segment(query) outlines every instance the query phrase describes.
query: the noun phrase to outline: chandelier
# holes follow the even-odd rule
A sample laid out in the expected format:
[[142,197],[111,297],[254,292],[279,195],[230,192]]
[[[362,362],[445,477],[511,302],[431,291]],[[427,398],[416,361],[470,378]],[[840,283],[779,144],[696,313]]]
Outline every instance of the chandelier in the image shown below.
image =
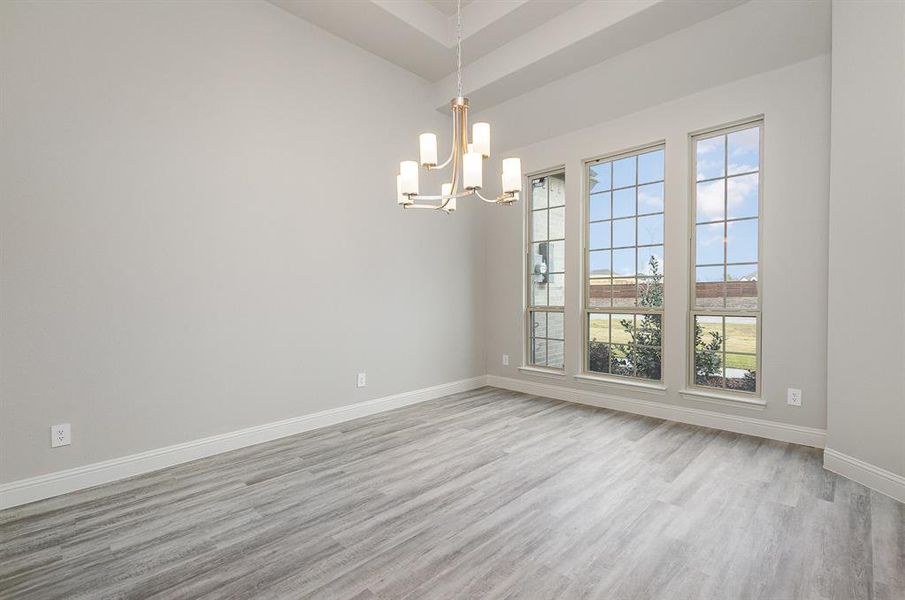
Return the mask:
[[[437,136],[433,133],[421,133],[420,138],[420,161],[407,160],[400,163],[400,171],[397,175],[397,203],[404,208],[413,208],[441,210],[449,214],[456,210],[456,199],[474,196],[488,203],[509,205],[518,200],[522,183],[520,158],[505,158],[502,162],[502,193],[495,198],[488,198],[479,193],[483,186],[483,160],[490,157],[490,125],[485,122],[473,123],[470,143],[468,137],[468,114],[469,100],[462,95],[461,28],[461,0],[457,0],[456,54],[457,62],[457,95],[450,103],[453,114],[452,148],[446,161],[438,165]],[[441,192],[437,195],[420,195],[419,190],[419,166],[429,171],[443,169],[451,164],[450,182],[441,184]]]

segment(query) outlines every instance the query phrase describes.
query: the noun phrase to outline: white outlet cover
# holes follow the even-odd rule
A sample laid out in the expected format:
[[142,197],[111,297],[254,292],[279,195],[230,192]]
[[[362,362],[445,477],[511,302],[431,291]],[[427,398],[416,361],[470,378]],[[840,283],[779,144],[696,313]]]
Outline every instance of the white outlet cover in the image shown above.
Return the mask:
[[503,366],[508,366],[509,364],[509,355],[507,354],[503,354],[502,357],[502,362]]
[[366,373],[358,373],[357,378],[357,387],[361,388],[366,386]]
[[51,426],[51,447],[53,448],[70,445],[71,443],[71,429],[70,424],[66,423],[67,424],[60,424]]
[[794,406],[802,406],[802,392],[800,389],[792,388],[788,388],[787,393],[787,404]]

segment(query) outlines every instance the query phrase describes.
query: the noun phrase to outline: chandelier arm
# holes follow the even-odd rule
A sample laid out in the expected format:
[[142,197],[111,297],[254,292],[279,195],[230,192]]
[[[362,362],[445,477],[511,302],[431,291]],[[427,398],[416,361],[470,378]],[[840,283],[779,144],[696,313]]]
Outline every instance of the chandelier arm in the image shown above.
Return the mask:
[[479,190],[475,189],[474,194],[479,198],[485,202],[490,203],[497,204],[511,202],[515,200],[515,195],[511,192],[506,192],[502,193],[495,199],[491,199],[487,198],[480,194]]
[[[453,165],[452,173],[451,190],[449,196],[440,195],[441,204],[435,207],[436,210],[445,210],[451,199],[470,195],[471,190],[460,193],[458,191],[460,172],[460,162],[463,156],[467,141],[467,106],[459,106],[458,110],[454,110],[454,143],[452,155]],[[456,152],[456,145],[462,151]]]
[[447,198],[437,209],[445,209],[450,199],[454,197],[458,198],[459,183],[460,171],[461,167],[460,163],[462,154],[460,150],[462,146],[461,140],[465,115],[461,113],[462,107],[453,107],[454,115],[453,147],[451,155],[452,167],[451,189],[450,198]]
[[461,192],[452,194],[445,195],[441,194],[437,195],[425,195],[409,196],[410,199],[414,201],[440,201],[463,198],[473,194],[474,190],[466,190]]
[[[409,199],[413,201],[411,204],[403,205],[404,208],[411,208],[432,209],[437,210],[445,208],[449,200],[463,198],[474,195],[485,202],[495,204],[511,202],[515,201],[515,194],[511,192],[502,193],[495,199],[485,197],[480,193],[478,189],[466,189],[465,191],[448,195],[410,195]],[[424,204],[415,204],[415,202],[423,202],[426,201],[443,201],[442,205]]]
[[439,206],[423,204],[406,204],[401,206],[405,209],[426,209],[437,210],[441,208]]
[[453,159],[455,153],[456,147],[456,134],[458,126],[458,112],[454,110],[453,118],[454,116],[453,129],[453,138],[450,153],[448,159],[440,165],[429,167],[430,170],[437,170],[445,168]]
[[467,134],[467,103],[454,106],[454,147],[452,155],[453,164],[451,188],[451,192],[447,197],[442,195],[438,197],[441,201],[440,206],[433,207],[437,210],[444,210],[451,199],[468,196],[476,193],[475,189],[467,189],[462,192],[458,192],[460,176],[461,163],[467,148],[468,139]]
[[495,203],[498,201],[490,199],[489,199],[480,194],[479,190],[475,189],[474,192],[476,196],[485,202],[490,203]]
[[467,104],[459,104],[454,107],[454,111],[457,115],[456,123],[457,127],[454,137],[455,148],[454,153],[455,157],[454,162],[454,169],[452,185],[452,193],[457,193],[459,188],[459,183],[462,176],[461,172],[463,167],[464,156],[467,151],[467,142],[468,144],[467,131],[468,124],[467,111],[468,109]]

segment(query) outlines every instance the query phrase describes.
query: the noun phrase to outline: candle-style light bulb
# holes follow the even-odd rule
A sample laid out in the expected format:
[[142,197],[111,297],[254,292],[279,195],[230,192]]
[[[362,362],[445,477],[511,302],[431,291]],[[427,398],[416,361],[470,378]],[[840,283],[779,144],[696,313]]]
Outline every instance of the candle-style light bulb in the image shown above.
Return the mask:
[[521,164],[519,158],[505,158],[502,164],[502,189],[504,193],[516,192],[520,192],[522,188]]
[[[448,212],[452,212],[456,210],[456,198],[450,198],[445,206],[444,210]],[[441,187],[441,195],[446,196],[450,195],[452,192],[452,183],[444,183]]]
[[473,124],[472,131],[472,144],[475,152],[479,152],[484,158],[488,158],[490,155],[490,127],[489,123],[483,122],[478,122]]
[[414,203],[412,199],[402,193],[402,175],[398,174],[396,179],[397,189],[397,203],[400,205],[410,205]]
[[482,186],[482,156],[479,152],[469,151],[464,155],[463,166],[463,184],[466,189],[480,189]]
[[420,162],[422,166],[430,166],[432,167],[437,165],[437,138],[435,134],[431,133],[423,133],[419,136],[420,148]]
[[400,163],[401,191],[402,194],[418,194],[419,183],[418,170],[418,163],[415,161],[403,161]]

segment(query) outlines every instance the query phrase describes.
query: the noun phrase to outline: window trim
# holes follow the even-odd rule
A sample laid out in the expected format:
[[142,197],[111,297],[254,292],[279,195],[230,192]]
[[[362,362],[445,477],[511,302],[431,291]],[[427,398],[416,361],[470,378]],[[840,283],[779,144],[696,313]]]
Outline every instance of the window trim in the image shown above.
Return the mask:
[[[604,383],[627,385],[648,383],[653,386],[665,384],[664,374],[667,361],[665,352],[667,323],[666,312],[667,297],[665,282],[665,267],[668,245],[666,230],[668,208],[666,200],[667,180],[667,144],[665,139],[639,145],[631,148],[582,159],[582,200],[580,212],[582,223],[582,254],[581,259],[582,287],[582,363],[581,370],[576,378]],[[639,306],[590,308],[589,266],[590,230],[590,200],[589,169],[591,165],[639,155],[662,148],[664,169],[663,182],[663,265],[664,277],[662,306],[657,310],[647,309],[646,312]],[[659,314],[661,319],[660,378],[656,380],[627,375],[591,371],[589,367],[589,324],[590,314]],[[636,236],[634,248],[640,248],[637,244],[637,221],[636,223]],[[636,183],[633,187],[638,187],[636,174]],[[642,216],[636,213],[635,218]]]
[[[689,257],[688,264],[689,274],[686,343],[686,385],[685,392],[689,395],[718,398],[723,400],[759,403],[763,395],[762,342],[764,285],[763,280],[764,181],[764,145],[766,122],[764,114],[688,133],[688,181]],[[696,249],[697,215],[697,155],[695,144],[697,140],[726,135],[754,127],[759,127],[758,168],[758,220],[757,253],[758,284],[757,309],[753,310],[730,309],[725,306],[721,309],[697,308],[695,303],[697,256]],[[695,382],[695,349],[694,330],[695,318],[699,316],[730,317],[756,317],[756,388],[754,392],[700,385]],[[754,216],[743,219],[729,219],[726,213],[726,219],[713,223],[727,223],[737,221],[752,220]],[[722,177],[709,180],[728,180],[729,176],[726,172]],[[724,256],[724,265],[729,265],[728,256]],[[751,173],[736,173],[733,177]],[[727,354],[724,341],[723,355]],[[728,202],[728,196],[723,201]]]
[[632,377],[618,375],[611,377],[607,374],[588,374],[580,373],[573,375],[573,379],[580,382],[595,385],[615,386],[633,390],[633,391],[653,394],[662,396],[666,394],[667,388],[664,383]]
[[[522,340],[523,346],[521,372],[532,370],[535,374],[541,370],[549,371],[548,375],[564,374],[566,370],[567,345],[566,340],[566,318],[565,309],[568,286],[567,243],[566,227],[568,196],[564,196],[564,235],[563,239],[564,257],[564,271],[563,306],[533,306],[532,301],[532,282],[529,273],[531,265],[531,247],[534,242],[532,228],[533,199],[530,192],[525,195],[523,215],[524,224],[523,231],[523,241],[524,257],[522,269],[523,284],[523,331]],[[563,314],[563,367],[551,367],[535,364],[530,360],[532,348],[532,327],[531,316],[533,311],[548,312],[558,312]],[[566,166],[562,164],[556,166],[523,174],[523,189],[532,190],[531,183],[534,179],[562,174],[567,183]]]
[[522,373],[535,376],[561,380],[565,377],[564,369],[548,367],[541,367],[526,365],[518,367],[518,370]]

